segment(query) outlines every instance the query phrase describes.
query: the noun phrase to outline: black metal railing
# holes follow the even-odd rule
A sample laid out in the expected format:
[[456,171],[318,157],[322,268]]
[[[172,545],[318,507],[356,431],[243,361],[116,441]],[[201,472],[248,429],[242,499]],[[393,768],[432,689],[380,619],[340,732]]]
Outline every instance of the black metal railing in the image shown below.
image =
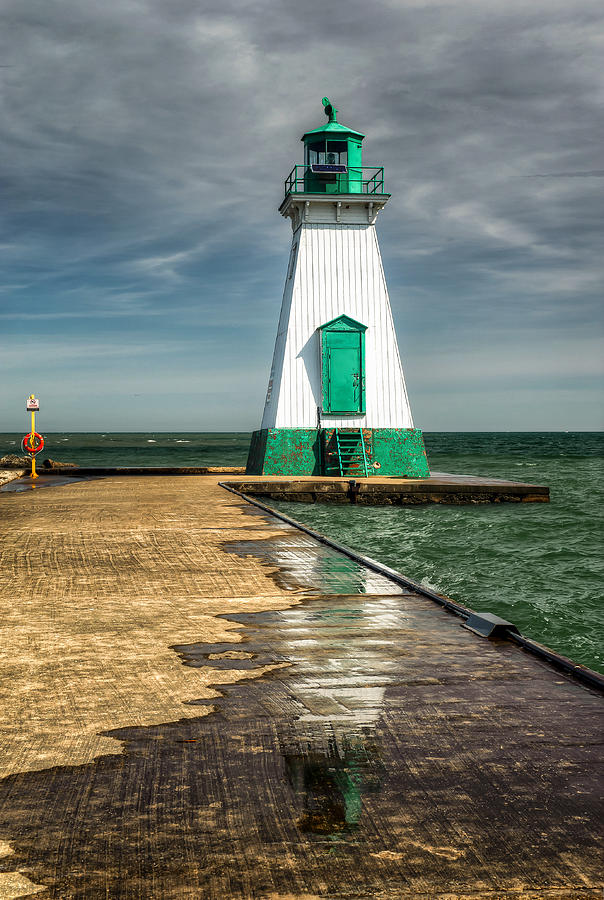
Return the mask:
[[285,181],[285,195],[299,193],[354,194],[384,194],[384,166],[372,167],[365,166],[348,168],[344,173],[329,173],[317,172],[307,165],[295,165]]

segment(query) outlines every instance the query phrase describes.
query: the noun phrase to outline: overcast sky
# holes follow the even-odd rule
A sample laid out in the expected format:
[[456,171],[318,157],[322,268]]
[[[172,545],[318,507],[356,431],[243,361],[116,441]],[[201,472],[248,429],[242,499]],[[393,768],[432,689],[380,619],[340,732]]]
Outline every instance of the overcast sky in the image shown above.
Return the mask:
[[325,121],[320,99],[327,94],[338,108],[340,122],[365,133],[364,164],[384,164],[391,201],[378,219],[378,232],[416,426],[433,430],[594,430],[602,428],[604,137],[602,128],[604,21],[602,0],[477,0],[338,0],[215,0],[4,0],[0,43],[1,335],[0,431],[25,429],[24,397],[34,390],[42,400],[41,430],[248,430],[259,428],[288,259],[291,227],[278,213],[285,175],[302,157],[301,134]]

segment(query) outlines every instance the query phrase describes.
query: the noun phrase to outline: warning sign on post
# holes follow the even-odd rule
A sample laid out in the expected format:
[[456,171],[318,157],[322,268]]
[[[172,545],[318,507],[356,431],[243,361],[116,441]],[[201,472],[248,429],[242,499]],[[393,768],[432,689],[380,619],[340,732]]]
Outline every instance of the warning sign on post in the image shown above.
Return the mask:
[[39,400],[32,395],[26,400],[26,411],[30,412],[34,412],[39,411]]

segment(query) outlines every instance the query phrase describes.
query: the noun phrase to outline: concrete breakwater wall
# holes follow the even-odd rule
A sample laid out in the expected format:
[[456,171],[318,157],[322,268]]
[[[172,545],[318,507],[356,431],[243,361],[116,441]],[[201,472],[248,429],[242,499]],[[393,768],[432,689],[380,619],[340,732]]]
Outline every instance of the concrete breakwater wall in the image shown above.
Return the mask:
[[302,502],[355,503],[377,505],[412,505],[429,503],[468,504],[500,502],[549,502],[549,487],[478,476],[435,473],[425,478],[374,477],[353,479],[342,477],[319,477],[311,476],[292,478],[277,476],[248,476],[242,467],[88,467],[60,466],[39,469],[44,476],[74,478],[124,476],[198,476],[229,475],[229,482],[241,492],[253,496]]

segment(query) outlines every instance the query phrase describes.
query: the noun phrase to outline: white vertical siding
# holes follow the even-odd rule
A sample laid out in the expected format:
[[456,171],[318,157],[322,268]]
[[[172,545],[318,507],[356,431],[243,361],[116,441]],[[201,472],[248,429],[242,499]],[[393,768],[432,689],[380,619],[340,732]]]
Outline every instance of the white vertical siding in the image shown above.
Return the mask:
[[271,375],[272,381],[262,423],[262,428],[312,428],[317,426],[317,407],[321,405],[321,368],[318,327],[344,313],[366,325],[366,415],[346,417],[321,416],[322,425],[339,427],[408,428],[413,426],[393,323],[389,299],[374,225],[342,224],[303,224],[294,232],[288,276],[293,267],[293,274],[286,282]]
[[283,378],[284,356],[289,325],[292,296],[297,277],[297,270],[300,253],[299,238],[300,234],[299,230],[293,236],[279,321],[274,351],[262,420],[261,428],[274,428]]

